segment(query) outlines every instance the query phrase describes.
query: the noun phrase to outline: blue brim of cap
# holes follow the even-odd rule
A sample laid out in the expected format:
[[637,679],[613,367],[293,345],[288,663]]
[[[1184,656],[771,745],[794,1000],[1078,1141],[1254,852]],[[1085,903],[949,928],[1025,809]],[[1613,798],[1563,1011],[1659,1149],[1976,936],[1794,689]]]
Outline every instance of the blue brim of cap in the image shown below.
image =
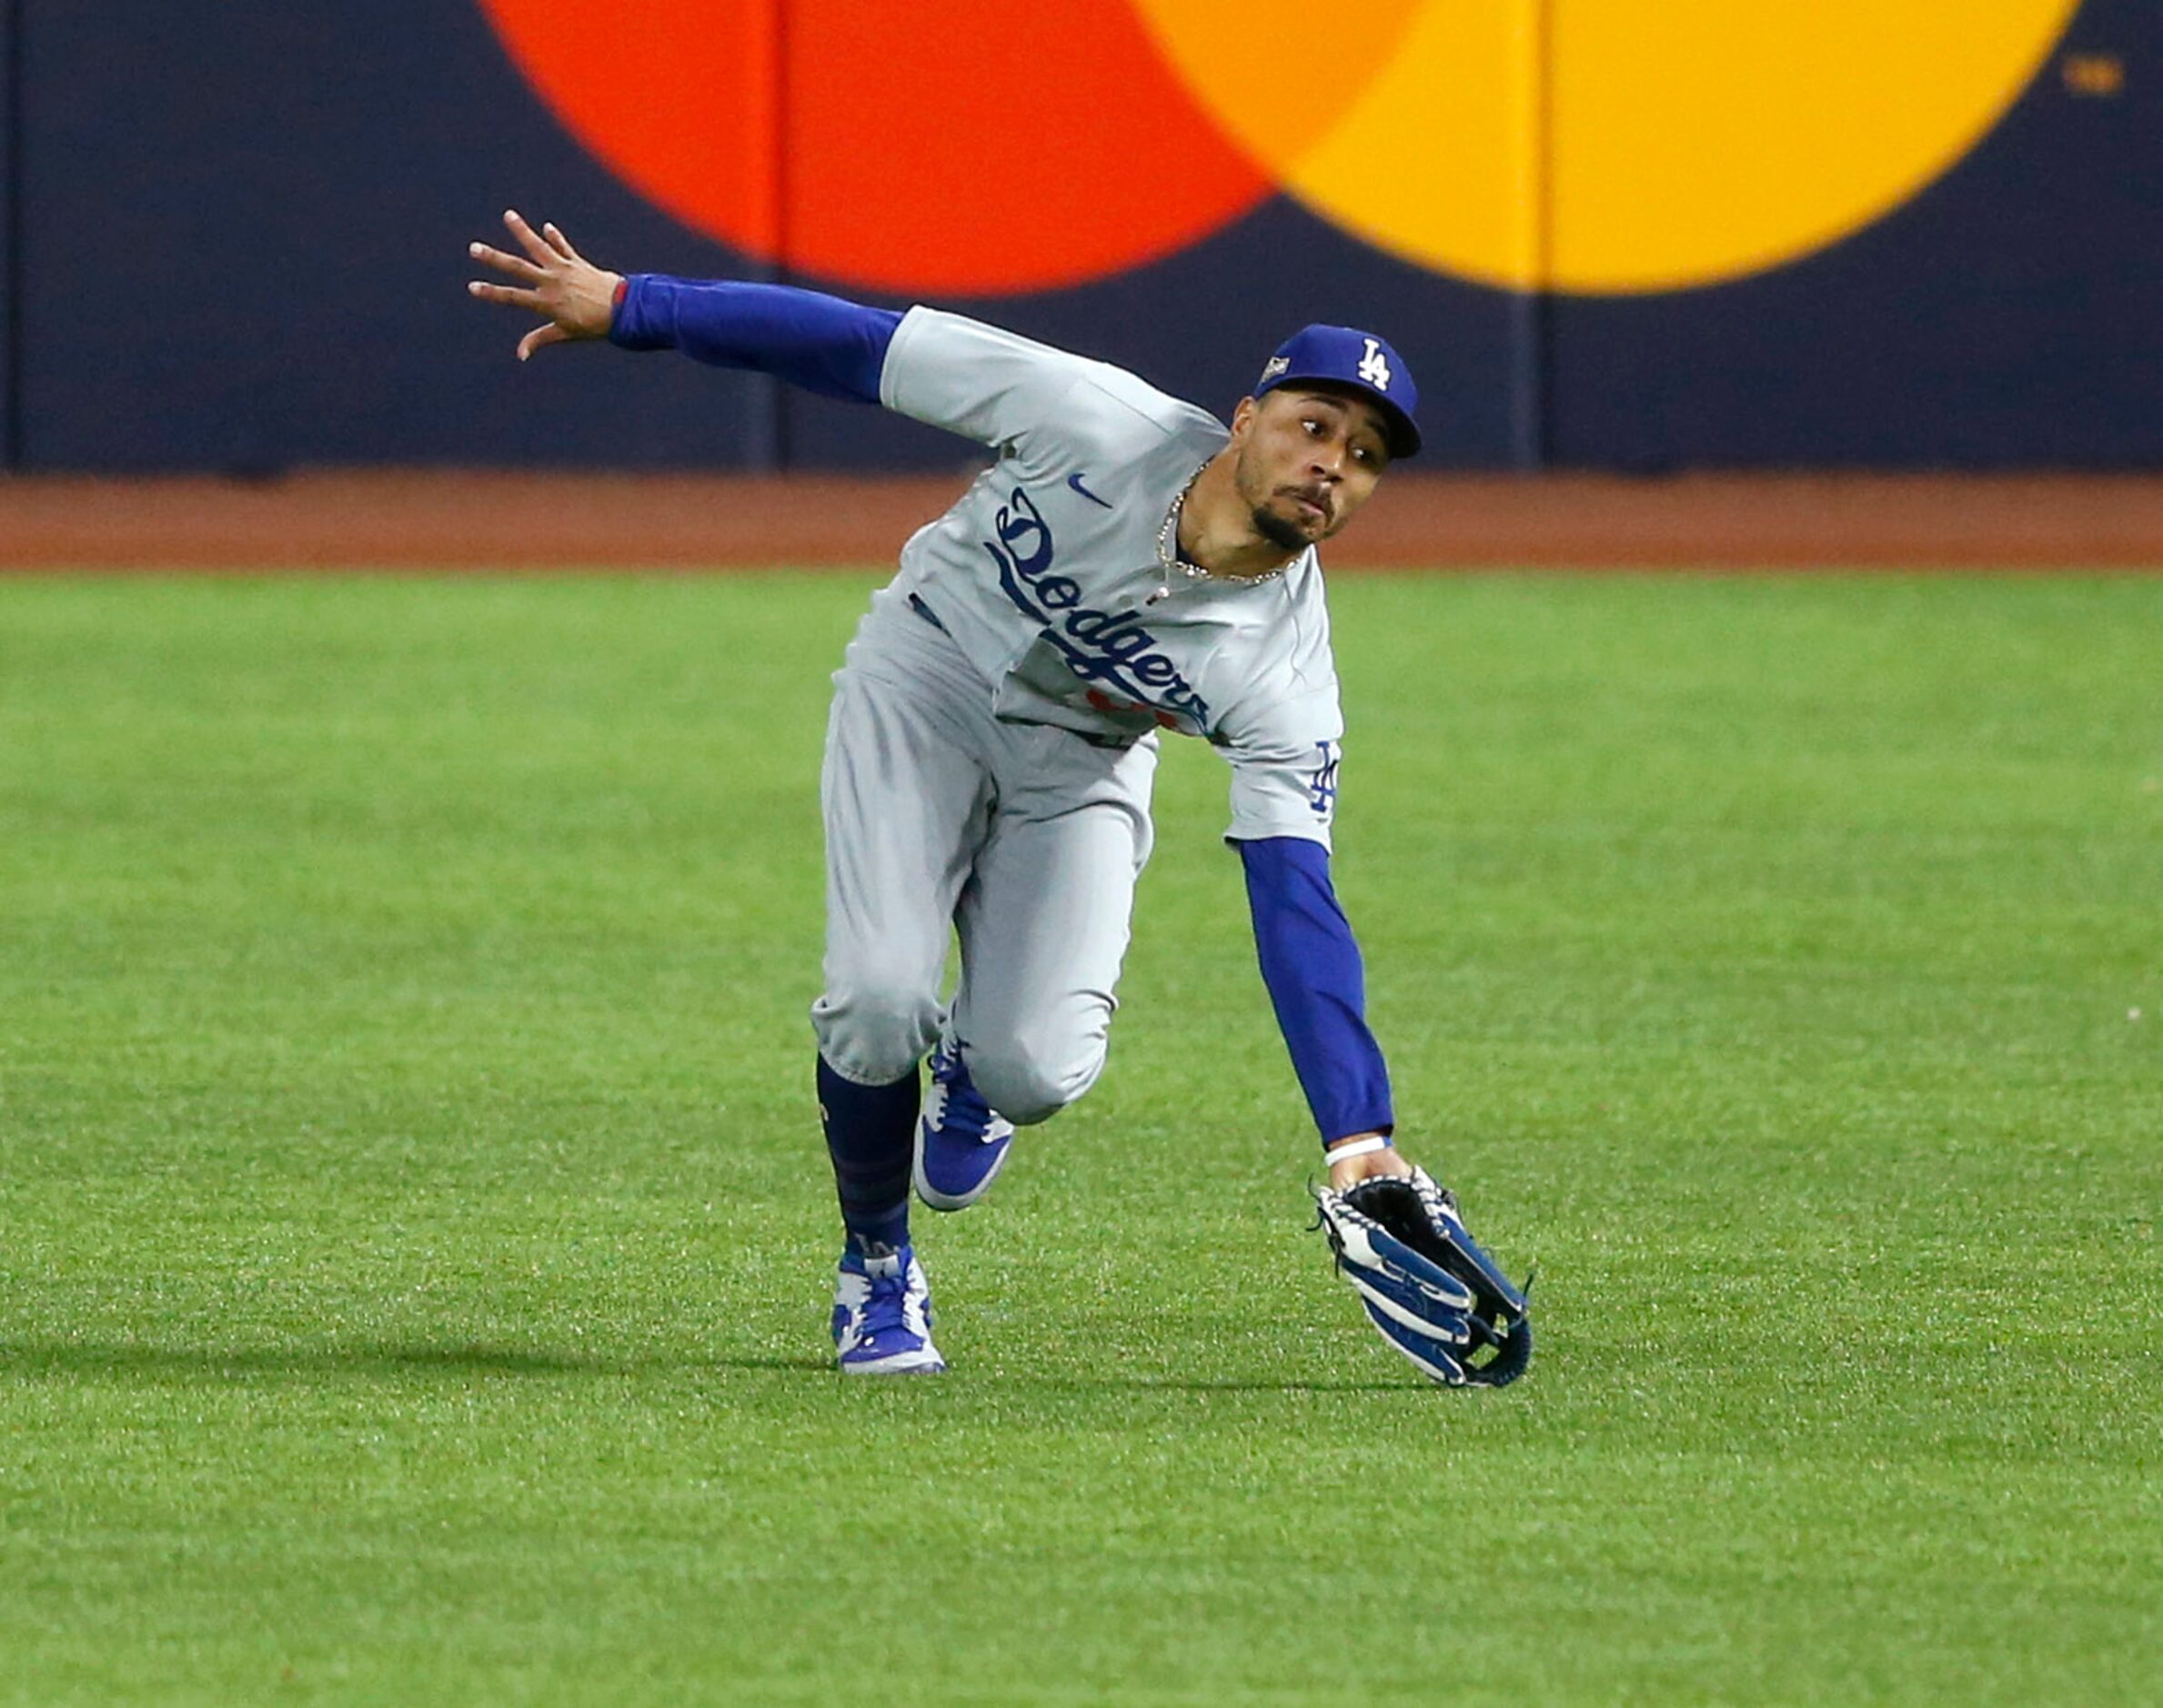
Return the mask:
[[1388,426],[1388,447],[1393,461],[1416,455],[1422,447],[1421,433],[1410,416],[1391,398],[1361,384],[1335,375],[1287,373],[1273,378],[1254,393],[1258,397],[1288,385],[1298,384],[1352,396],[1374,406]]

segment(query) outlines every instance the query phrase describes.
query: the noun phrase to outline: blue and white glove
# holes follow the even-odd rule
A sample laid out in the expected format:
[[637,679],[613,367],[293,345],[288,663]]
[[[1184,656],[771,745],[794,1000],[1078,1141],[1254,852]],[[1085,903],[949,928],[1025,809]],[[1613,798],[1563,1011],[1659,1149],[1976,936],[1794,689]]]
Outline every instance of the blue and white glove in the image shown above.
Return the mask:
[[1318,1222],[1330,1242],[1339,1273],[1353,1287],[1370,1321],[1387,1341],[1434,1381],[1450,1385],[1505,1385],[1524,1372],[1533,1351],[1525,1290],[1513,1284],[1465,1231],[1454,1197],[1416,1167],[1409,1177],[1371,1175],[1342,1191],[1317,1189]]

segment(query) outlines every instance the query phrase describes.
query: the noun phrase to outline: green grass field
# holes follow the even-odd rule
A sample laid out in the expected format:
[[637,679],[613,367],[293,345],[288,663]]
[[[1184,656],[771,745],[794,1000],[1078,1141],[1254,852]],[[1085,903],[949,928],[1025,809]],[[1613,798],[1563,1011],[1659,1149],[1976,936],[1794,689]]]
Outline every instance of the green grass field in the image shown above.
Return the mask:
[[1517,1270],[1537,1261],[1541,1357],[1524,1383],[1488,1395],[1434,1391],[1369,1331],[1304,1224],[1314,1141],[1253,967],[1217,759],[1192,742],[1171,749],[1110,1070],[1086,1103],[1031,1134],[985,1207],[918,1223],[951,1375],[843,1388],[822,1356],[835,1236],[809,1087],[820,896],[815,781],[826,688],[870,578],[25,579],[0,586],[0,1702],[1910,1703],[2149,1703],[2163,1674],[2163,578],[1345,578],[1333,595],[1350,719],[1338,861],[1411,1149],[1460,1191],[1474,1227]]

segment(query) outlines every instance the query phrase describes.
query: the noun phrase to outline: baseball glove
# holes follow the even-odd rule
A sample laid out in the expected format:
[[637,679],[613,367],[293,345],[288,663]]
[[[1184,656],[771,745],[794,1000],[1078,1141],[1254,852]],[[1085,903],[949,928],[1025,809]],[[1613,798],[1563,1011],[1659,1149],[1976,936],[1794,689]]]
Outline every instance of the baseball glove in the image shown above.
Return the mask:
[[1454,1197],[1416,1167],[1409,1177],[1370,1176],[1343,1191],[1316,1189],[1317,1223],[1329,1240],[1338,1272],[1355,1289],[1368,1317],[1385,1340],[1431,1378],[1447,1385],[1504,1386],[1524,1373],[1534,1346],[1526,1298],[1532,1281],[1515,1287],[1465,1231]]

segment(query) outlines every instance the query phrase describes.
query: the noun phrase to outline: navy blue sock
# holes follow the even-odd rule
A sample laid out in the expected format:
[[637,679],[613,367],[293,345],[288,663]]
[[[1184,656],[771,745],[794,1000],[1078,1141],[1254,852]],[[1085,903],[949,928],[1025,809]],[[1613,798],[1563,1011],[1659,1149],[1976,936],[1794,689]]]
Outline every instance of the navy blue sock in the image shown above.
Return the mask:
[[875,1244],[897,1247],[909,1242],[908,1219],[915,1129],[920,1109],[920,1080],[916,1070],[888,1086],[865,1087],[840,1077],[820,1057],[817,1068],[817,1090],[823,1128],[835,1173],[841,1214],[850,1245],[861,1252]]

